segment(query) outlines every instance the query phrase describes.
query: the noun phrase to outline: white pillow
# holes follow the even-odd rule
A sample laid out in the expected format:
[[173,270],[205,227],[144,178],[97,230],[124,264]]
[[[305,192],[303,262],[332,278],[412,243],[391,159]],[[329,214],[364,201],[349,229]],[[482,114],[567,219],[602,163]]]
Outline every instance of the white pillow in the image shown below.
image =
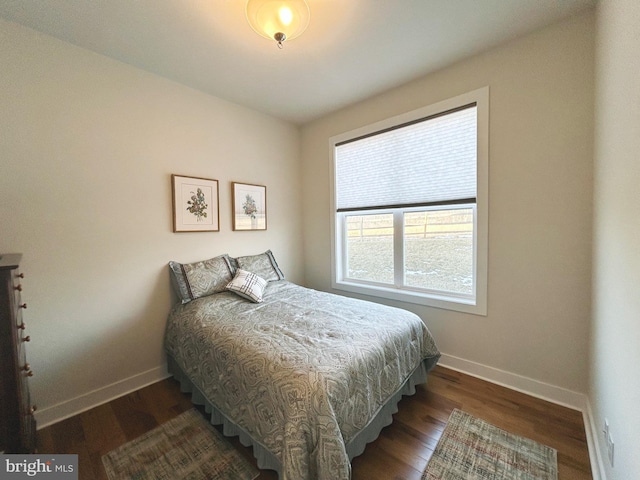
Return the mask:
[[232,281],[227,284],[226,289],[235,293],[244,298],[256,303],[262,302],[264,291],[267,285],[267,281],[255,274],[241,269],[239,269]]

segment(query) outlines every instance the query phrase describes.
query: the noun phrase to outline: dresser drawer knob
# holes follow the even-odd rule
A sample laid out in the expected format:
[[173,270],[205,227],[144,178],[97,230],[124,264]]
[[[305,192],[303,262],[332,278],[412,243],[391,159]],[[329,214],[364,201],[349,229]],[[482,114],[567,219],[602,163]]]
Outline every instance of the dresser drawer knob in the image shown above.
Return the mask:
[[30,336],[27,336],[23,338],[23,341],[26,342],[30,342],[31,339]]
[[22,285],[20,284],[16,285],[18,286],[14,286],[14,289],[21,292],[22,290]]
[[28,304],[24,303],[18,306],[20,307],[18,308],[27,309],[27,305]]
[[16,276],[22,279],[23,279],[25,278],[24,273],[21,273]]
[[21,323],[17,328],[21,330],[25,330],[26,326],[27,325],[23,322],[21,322]]
[[37,409],[37,407],[38,406],[34,405],[30,407],[28,411],[29,414],[33,414]]
[[28,370],[26,373],[27,378],[28,377],[32,377],[34,373],[33,372],[32,370]]

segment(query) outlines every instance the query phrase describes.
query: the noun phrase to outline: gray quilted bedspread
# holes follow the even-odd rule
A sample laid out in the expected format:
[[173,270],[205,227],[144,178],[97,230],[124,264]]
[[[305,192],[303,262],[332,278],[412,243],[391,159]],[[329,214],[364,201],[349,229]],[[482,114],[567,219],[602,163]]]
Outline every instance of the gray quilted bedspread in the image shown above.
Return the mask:
[[282,462],[282,480],[349,480],[351,469],[345,446],[369,421],[423,360],[440,356],[429,332],[419,317],[408,311],[304,288],[283,280],[268,283],[263,303],[253,304],[230,292],[219,293],[175,306],[170,314],[166,334],[166,350],[209,400],[232,421],[249,433]]

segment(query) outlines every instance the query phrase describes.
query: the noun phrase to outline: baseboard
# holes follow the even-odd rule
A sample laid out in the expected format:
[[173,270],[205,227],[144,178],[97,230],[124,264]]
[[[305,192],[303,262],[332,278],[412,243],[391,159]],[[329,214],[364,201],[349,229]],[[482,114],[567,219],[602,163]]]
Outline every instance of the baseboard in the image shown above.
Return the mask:
[[606,473],[600,447],[601,430],[595,423],[596,420],[593,414],[590,401],[587,399],[586,409],[583,413],[591,466],[593,480],[606,480]]
[[606,474],[603,465],[599,445],[599,430],[594,423],[594,417],[588,397],[583,394],[542,382],[526,377],[446,354],[442,354],[439,365],[518,391],[532,396],[582,412],[593,480],[606,480]]
[[443,366],[511,389],[557,404],[576,410],[584,412],[587,404],[586,395],[516,374],[446,354],[442,354],[439,364]]
[[119,397],[140,389],[146,386],[169,377],[166,366],[157,367],[135,375],[125,379],[100,388],[74,398],[35,412],[35,416],[38,429],[43,428],[73,416]]

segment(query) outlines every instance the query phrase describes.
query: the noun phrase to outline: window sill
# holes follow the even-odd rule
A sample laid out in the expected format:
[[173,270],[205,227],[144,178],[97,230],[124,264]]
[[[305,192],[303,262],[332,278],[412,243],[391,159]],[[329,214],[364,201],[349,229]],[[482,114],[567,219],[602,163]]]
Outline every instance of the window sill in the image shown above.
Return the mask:
[[403,290],[392,288],[387,288],[380,286],[366,285],[352,282],[342,281],[333,281],[331,286],[335,289],[359,294],[415,304],[449,310],[477,315],[486,316],[487,314],[486,304],[481,304],[471,299],[461,298],[452,296],[428,294],[409,290]]

